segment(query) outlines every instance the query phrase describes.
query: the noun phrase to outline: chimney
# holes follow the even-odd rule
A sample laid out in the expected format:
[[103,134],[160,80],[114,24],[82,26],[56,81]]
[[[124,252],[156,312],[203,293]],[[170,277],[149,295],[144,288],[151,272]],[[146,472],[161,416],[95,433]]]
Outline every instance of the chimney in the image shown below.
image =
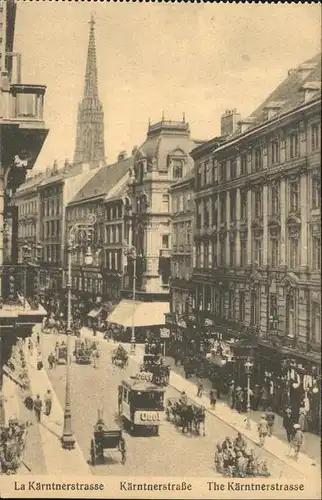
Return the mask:
[[236,131],[238,127],[238,123],[241,119],[241,115],[239,113],[238,114],[236,109],[231,109],[233,110],[226,110],[224,114],[222,115],[221,120],[221,136],[226,136],[230,135]]
[[123,150],[118,154],[117,161],[118,162],[119,162],[126,159],[127,155],[126,151],[124,150]]

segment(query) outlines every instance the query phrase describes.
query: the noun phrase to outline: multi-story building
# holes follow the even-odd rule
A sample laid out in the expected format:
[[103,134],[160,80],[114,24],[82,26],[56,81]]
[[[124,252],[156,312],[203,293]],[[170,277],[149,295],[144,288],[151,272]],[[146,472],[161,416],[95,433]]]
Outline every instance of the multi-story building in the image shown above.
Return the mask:
[[31,334],[33,325],[41,321],[45,311],[39,305],[37,287],[30,287],[28,301],[26,295],[28,270],[26,266],[17,266],[17,210],[11,203],[13,194],[25,179],[27,170],[32,169],[48,133],[43,117],[44,96],[46,87],[42,85],[22,84],[21,79],[21,54],[14,52],[14,36],[16,12],[16,6],[13,0],[0,3],[0,272],[0,343],[1,347],[0,368],[0,419],[3,424],[4,410],[2,389],[3,385],[3,367],[10,357],[12,347],[18,337],[23,338]]
[[[117,250],[122,243],[122,228],[121,213],[113,208],[110,212],[109,194],[117,193],[128,174],[129,169],[133,163],[132,158],[125,158],[121,155],[116,163],[98,169],[95,174],[76,194],[70,202],[66,210],[67,222],[65,236],[67,240],[71,228],[76,223],[85,222],[90,214],[96,215],[96,221],[90,243],[94,254],[93,265],[85,267],[85,256],[87,249],[87,242],[80,242],[72,257],[73,275],[72,282],[73,292],[84,305],[84,309],[88,312],[96,303],[98,297],[110,302],[111,298],[108,293],[102,293],[107,291],[109,271],[117,269],[122,273],[120,254]],[[121,199],[115,206],[122,204]],[[117,218],[119,223],[115,224]]]
[[[130,173],[127,194],[124,198],[124,207],[126,240],[135,247],[136,260],[128,256],[125,268],[123,287],[123,294],[125,298],[112,313],[110,321],[125,326],[124,322],[131,314],[136,307],[141,310],[140,314],[132,314],[136,327],[146,327],[164,325],[164,314],[169,312],[169,292],[171,243],[170,236],[171,210],[169,189],[172,183],[187,175],[194,165],[189,153],[196,144],[190,137],[189,125],[184,121],[168,121],[163,118],[160,122],[149,126],[146,139],[142,145],[133,151],[134,166]],[[135,296],[137,303],[132,306],[128,299],[133,299],[133,287],[134,263],[136,268],[135,277]],[[151,313],[151,300],[153,304],[154,318]]]
[[[310,402],[311,428],[317,429],[319,418],[321,323],[321,282],[320,278],[321,260],[321,226],[320,222],[321,178],[321,128],[321,60],[319,54],[289,73],[286,79],[247,120],[239,120],[239,128],[221,144],[214,140],[192,151],[196,169],[196,209],[194,281],[197,287],[196,307],[200,318],[213,320],[216,330],[224,341],[245,336],[244,345],[254,348],[244,354],[254,354],[253,379],[267,388],[275,408],[280,409],[287,400],[298,402],[304,395]],[[236,355],[234,366],[235,375],[244,383],[243,356]],[[224,122],[230,118],[227,113]]]

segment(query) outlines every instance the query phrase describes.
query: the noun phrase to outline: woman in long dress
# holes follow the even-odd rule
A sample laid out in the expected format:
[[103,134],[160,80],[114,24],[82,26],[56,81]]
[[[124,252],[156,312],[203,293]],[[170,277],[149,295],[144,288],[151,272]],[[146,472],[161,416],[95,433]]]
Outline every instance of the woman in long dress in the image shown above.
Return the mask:
[[307,412],[305,407],[304,405],[300,407],[299,412],[299,418],[298,423],[300,426],[300,430],[303,432],[307,432],[308,428],[307,417]]

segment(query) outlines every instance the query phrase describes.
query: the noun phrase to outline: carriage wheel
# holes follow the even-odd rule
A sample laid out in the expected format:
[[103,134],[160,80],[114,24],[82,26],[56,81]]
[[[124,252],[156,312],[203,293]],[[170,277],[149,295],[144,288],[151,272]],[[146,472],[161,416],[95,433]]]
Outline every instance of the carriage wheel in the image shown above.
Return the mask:
[[91,455],[91,462],[92,466],[95,466],[95,457],[96,459],[95,452],[95,443],[93,438],[91,441],[90,451]]

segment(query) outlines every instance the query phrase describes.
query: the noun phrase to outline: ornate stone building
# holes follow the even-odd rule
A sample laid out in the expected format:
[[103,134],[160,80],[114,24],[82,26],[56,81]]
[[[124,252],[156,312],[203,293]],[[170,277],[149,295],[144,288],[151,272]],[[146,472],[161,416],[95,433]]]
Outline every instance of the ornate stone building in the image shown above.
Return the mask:
[[244,337],[255,354],[254,379],[268,387],[276,408],[280,408],[290,396],[290,391],[297,392],[296,398],[307,396],[311,402],[311,427],[317,430],[320,386],[321,368],[320,350],[321,346],[321,211],[321,128],[321,60],[319,55],[289,73],[286,79],[247,120],[239,120],[239,127],[220,145],[215,139],[191,152],[196,164],[196,212],[194,281],[197,287],[197,309],[204,320],[211,319],[222,337],[227,339]]
[[89,163],[96,166],[101,163],[105,164],[104,127],[104,115],[103,108],[98,95],[98,83],[96,57],[95,34],[94,30],[95,22],[92,16],[90,23],[90,29],[86,68],[85,74],[84,95],[78,109],[76,143],[74,157],[74,163]]

